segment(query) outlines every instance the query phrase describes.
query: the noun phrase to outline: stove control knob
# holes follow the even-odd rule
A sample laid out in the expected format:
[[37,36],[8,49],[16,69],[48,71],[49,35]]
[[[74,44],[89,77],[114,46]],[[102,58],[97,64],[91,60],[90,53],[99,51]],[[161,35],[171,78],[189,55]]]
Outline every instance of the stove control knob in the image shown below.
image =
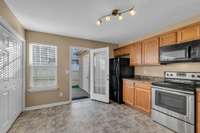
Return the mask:
[[197,75],[198,78],[200,78],[200,75]]
[[170,74],[170,76],[173,76],[173,74]]
[[195,75],[191,75],[193,79],[195,76]]

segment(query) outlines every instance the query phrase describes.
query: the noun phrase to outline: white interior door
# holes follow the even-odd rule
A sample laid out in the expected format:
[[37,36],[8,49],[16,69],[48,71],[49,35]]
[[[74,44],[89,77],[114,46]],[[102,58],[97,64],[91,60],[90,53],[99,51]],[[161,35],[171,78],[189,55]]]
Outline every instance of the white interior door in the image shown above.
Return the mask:
[[89,90],[90,92],[89,87],[89,81],[90,83],[89,79],[90,75],[89,76],[90,65],[89,58],[90,60],[89,56],[89,52],[88,54],[83,55],[82,60],[82,89],[89,93],[90,93]]
[[90,81],[91,95],[91,99],[92,99],[104,102],[109,103],[109,49],[107,46],[106,48],[102,48],[90,50],[90,71],[91,69],[90,77]]

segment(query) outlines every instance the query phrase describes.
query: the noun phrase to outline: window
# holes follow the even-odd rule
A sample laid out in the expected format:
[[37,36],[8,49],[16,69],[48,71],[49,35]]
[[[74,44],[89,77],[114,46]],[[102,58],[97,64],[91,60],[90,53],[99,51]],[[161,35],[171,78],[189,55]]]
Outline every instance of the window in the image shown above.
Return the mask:
[[31,87],[30,91],[42,91],[46,90],[57,89],[57,47],[55,46],[49,45],[35,44],[31,44],[30,47],[30,78],[31,80],[30,85]]

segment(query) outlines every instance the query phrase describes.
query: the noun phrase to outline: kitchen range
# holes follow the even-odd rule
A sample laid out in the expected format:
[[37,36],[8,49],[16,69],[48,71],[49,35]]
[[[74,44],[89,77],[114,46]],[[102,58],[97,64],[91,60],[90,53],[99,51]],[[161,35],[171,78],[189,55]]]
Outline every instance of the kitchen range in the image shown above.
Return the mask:
[[164,75],[164,79],[163,81],[155,82],[152,83],[152,120],[161,124],[176,132],[181,133],[195,133],[195,95],[196,89],[200,84],[200,73],[182,72],[165,72]]

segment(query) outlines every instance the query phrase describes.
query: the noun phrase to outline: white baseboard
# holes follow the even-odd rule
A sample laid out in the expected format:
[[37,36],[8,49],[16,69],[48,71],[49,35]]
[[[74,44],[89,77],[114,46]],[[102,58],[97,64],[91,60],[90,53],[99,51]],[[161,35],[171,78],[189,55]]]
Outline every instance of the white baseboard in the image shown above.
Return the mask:
[[23,110],[26,111],[34,110],[41,109],[51,107],[62,105],[69,104],[72,102],[70,101],[62,101],[64,102],[59,102],[48,104],[41,105],[29,107],[27,107]]

